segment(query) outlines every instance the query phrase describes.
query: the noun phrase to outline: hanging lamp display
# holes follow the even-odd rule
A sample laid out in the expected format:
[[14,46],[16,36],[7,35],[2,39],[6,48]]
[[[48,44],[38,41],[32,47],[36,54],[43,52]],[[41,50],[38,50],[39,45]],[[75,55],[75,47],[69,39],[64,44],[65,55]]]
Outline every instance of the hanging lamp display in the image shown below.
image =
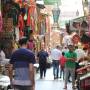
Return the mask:
[[54,9],[53,7],[52,14],[53,12],[53,17],[54,23],[58,23],[60,12],[60,8],[59,10],[58,4]]

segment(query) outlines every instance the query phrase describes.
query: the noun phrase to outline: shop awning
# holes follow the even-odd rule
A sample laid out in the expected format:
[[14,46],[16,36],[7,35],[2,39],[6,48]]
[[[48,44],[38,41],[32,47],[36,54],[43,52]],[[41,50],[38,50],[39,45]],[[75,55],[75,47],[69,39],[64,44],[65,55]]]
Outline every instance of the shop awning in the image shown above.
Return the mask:
[[56,3],[60,3],[62,1],[60,0],[44,0],[45,5],[54,5]]

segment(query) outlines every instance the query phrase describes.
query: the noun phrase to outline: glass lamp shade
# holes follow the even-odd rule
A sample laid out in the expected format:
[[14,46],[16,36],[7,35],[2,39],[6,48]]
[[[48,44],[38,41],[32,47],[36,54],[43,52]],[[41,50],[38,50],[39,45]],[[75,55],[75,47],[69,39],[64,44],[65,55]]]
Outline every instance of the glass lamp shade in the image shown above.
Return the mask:
[[52,10],[54,23],[57,23],[59,19],[60,11],[60,9],[59,8],[55,8]]

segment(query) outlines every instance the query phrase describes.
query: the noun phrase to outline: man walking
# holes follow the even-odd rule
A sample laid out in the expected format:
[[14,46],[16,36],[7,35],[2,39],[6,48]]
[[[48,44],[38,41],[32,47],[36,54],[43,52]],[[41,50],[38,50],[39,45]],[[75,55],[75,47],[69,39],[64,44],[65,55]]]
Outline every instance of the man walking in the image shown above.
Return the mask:
[[38,53],[37,56],[39,60],[39,64],[40,72],[40,77],[42,80],[44,74],[44,78],[46,75],[47,61],[48,53],[44,50],[44,46],[43,45],[41,49]]
[[65,55],[65,56],[67,60],[66,59],[65,72],[65,84],[64,89],[67,89],[67,85],[69,73],[71,75],[72,79],[72,88],[75,89],[75,85],[74,87],[75,81],[75,67],[76,63],[75,62],[77,58],[77,55],[74,51],[74,46],[72,45],[70,45],[68,46],[69,50]]
[[[11,81],[11,85],[15,86],[14,87],[14,90],[34,90],[35,83],[34,76],[34,69],[33,65],[35,62],[35,57],[33,52],[27,49],[27,41],[28,43],[27,38],[24,37],[20,39],[19,42],[20,48],[13,53],[11,57],[9,68],[9,76]],[[13,69],[14,71],[14,79],[13,76]]]
[[62,54],[62,52],[60,50],[60,46],[56,46],[56,48],[51,51],[51,56],[53,63],[53,71],[54,79],[57,79],[58,78],[59,68],[59,61],[60,57]]

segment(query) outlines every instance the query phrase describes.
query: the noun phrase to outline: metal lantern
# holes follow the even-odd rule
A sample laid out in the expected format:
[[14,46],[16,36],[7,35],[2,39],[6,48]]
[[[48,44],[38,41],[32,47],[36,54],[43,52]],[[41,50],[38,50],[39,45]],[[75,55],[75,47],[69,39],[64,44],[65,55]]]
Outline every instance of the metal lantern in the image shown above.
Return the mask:
[[54,23],[58,23],[60,12],[60,10],[57,4],[57,7],[52,10]]

